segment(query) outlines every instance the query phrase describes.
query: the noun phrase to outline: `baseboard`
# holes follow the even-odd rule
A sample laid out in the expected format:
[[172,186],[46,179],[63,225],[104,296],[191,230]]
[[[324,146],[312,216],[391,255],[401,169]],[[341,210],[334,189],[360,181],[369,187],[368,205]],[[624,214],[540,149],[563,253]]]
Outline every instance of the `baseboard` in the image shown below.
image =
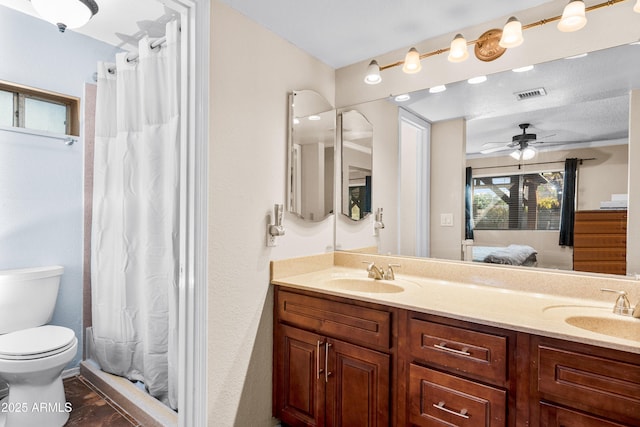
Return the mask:
[[178,414],[156,399],[136,387],[127,379],[108,374],[102,371],[92,361],[82,361],[80,364],[80,374],[113,401],[145,427],[169,427],[178,425]]

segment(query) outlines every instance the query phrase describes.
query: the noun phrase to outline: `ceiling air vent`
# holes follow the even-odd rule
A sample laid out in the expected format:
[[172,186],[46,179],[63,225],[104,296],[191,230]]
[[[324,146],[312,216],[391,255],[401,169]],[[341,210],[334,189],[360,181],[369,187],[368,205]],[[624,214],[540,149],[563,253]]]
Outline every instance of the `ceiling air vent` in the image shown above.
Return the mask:
[[542,88],[535,88],[537,89],[533,89],[514,93],[518,101],[519,100],[523,100],[538,97],[547,95],[546,89]]

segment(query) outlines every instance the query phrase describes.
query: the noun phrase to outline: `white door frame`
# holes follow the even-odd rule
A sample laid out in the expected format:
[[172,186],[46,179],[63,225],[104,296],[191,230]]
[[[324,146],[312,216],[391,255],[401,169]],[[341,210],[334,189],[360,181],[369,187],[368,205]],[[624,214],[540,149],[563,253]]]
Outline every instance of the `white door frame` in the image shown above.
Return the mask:
[[208,171],[209,113],[210,0],[157,0],[168,7],[180,13],[182,33],[181,57],[183,70],[188,70],[182,76],[182,111],[186,111],[181,126],[181,138],[184,142],[181,147],[181,221],[180,228],[182,237],[181,248],[178,325],[179,329],[178,375],[179,379],[178,389],[179,427],[203,427],[207,425],[207,258]]

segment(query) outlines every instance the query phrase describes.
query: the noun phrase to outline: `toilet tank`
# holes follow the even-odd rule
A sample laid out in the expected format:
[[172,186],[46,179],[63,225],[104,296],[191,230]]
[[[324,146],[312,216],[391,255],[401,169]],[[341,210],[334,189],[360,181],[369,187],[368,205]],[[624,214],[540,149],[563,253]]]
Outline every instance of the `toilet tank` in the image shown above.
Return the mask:
[[0,335],[15,331],[43,325],[48,323],[52,317],[58,293],[60,278],[64,270],[62,266],[48,266],[8,270],[0,270]]

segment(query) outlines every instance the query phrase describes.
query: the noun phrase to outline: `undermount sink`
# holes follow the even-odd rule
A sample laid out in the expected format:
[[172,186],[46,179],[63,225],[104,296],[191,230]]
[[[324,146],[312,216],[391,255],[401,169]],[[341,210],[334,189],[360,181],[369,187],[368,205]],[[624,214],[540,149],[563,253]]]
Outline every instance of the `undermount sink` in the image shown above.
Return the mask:
[[398,293],[402,292],[406,289],[401,284],[405,281],[397,280],[392,281],[388,280],[377,280],[370,278],[333,278],[328,281],[326,285],[333,288],[355,292],[376,293]]
[[610,308],[597,307],[591,306],[579,306],[555,306],[547,307],[544,311],[560,318],[567,324],[588,331],[613,337],[640,342],[640,319],[614,314]]
[[640,319],[635,319],[628,317],[619,316],[619,318],[592,316],[572,316],[565,319],[565,322],[576,327],[594,332],[611,336],[640,342]]

